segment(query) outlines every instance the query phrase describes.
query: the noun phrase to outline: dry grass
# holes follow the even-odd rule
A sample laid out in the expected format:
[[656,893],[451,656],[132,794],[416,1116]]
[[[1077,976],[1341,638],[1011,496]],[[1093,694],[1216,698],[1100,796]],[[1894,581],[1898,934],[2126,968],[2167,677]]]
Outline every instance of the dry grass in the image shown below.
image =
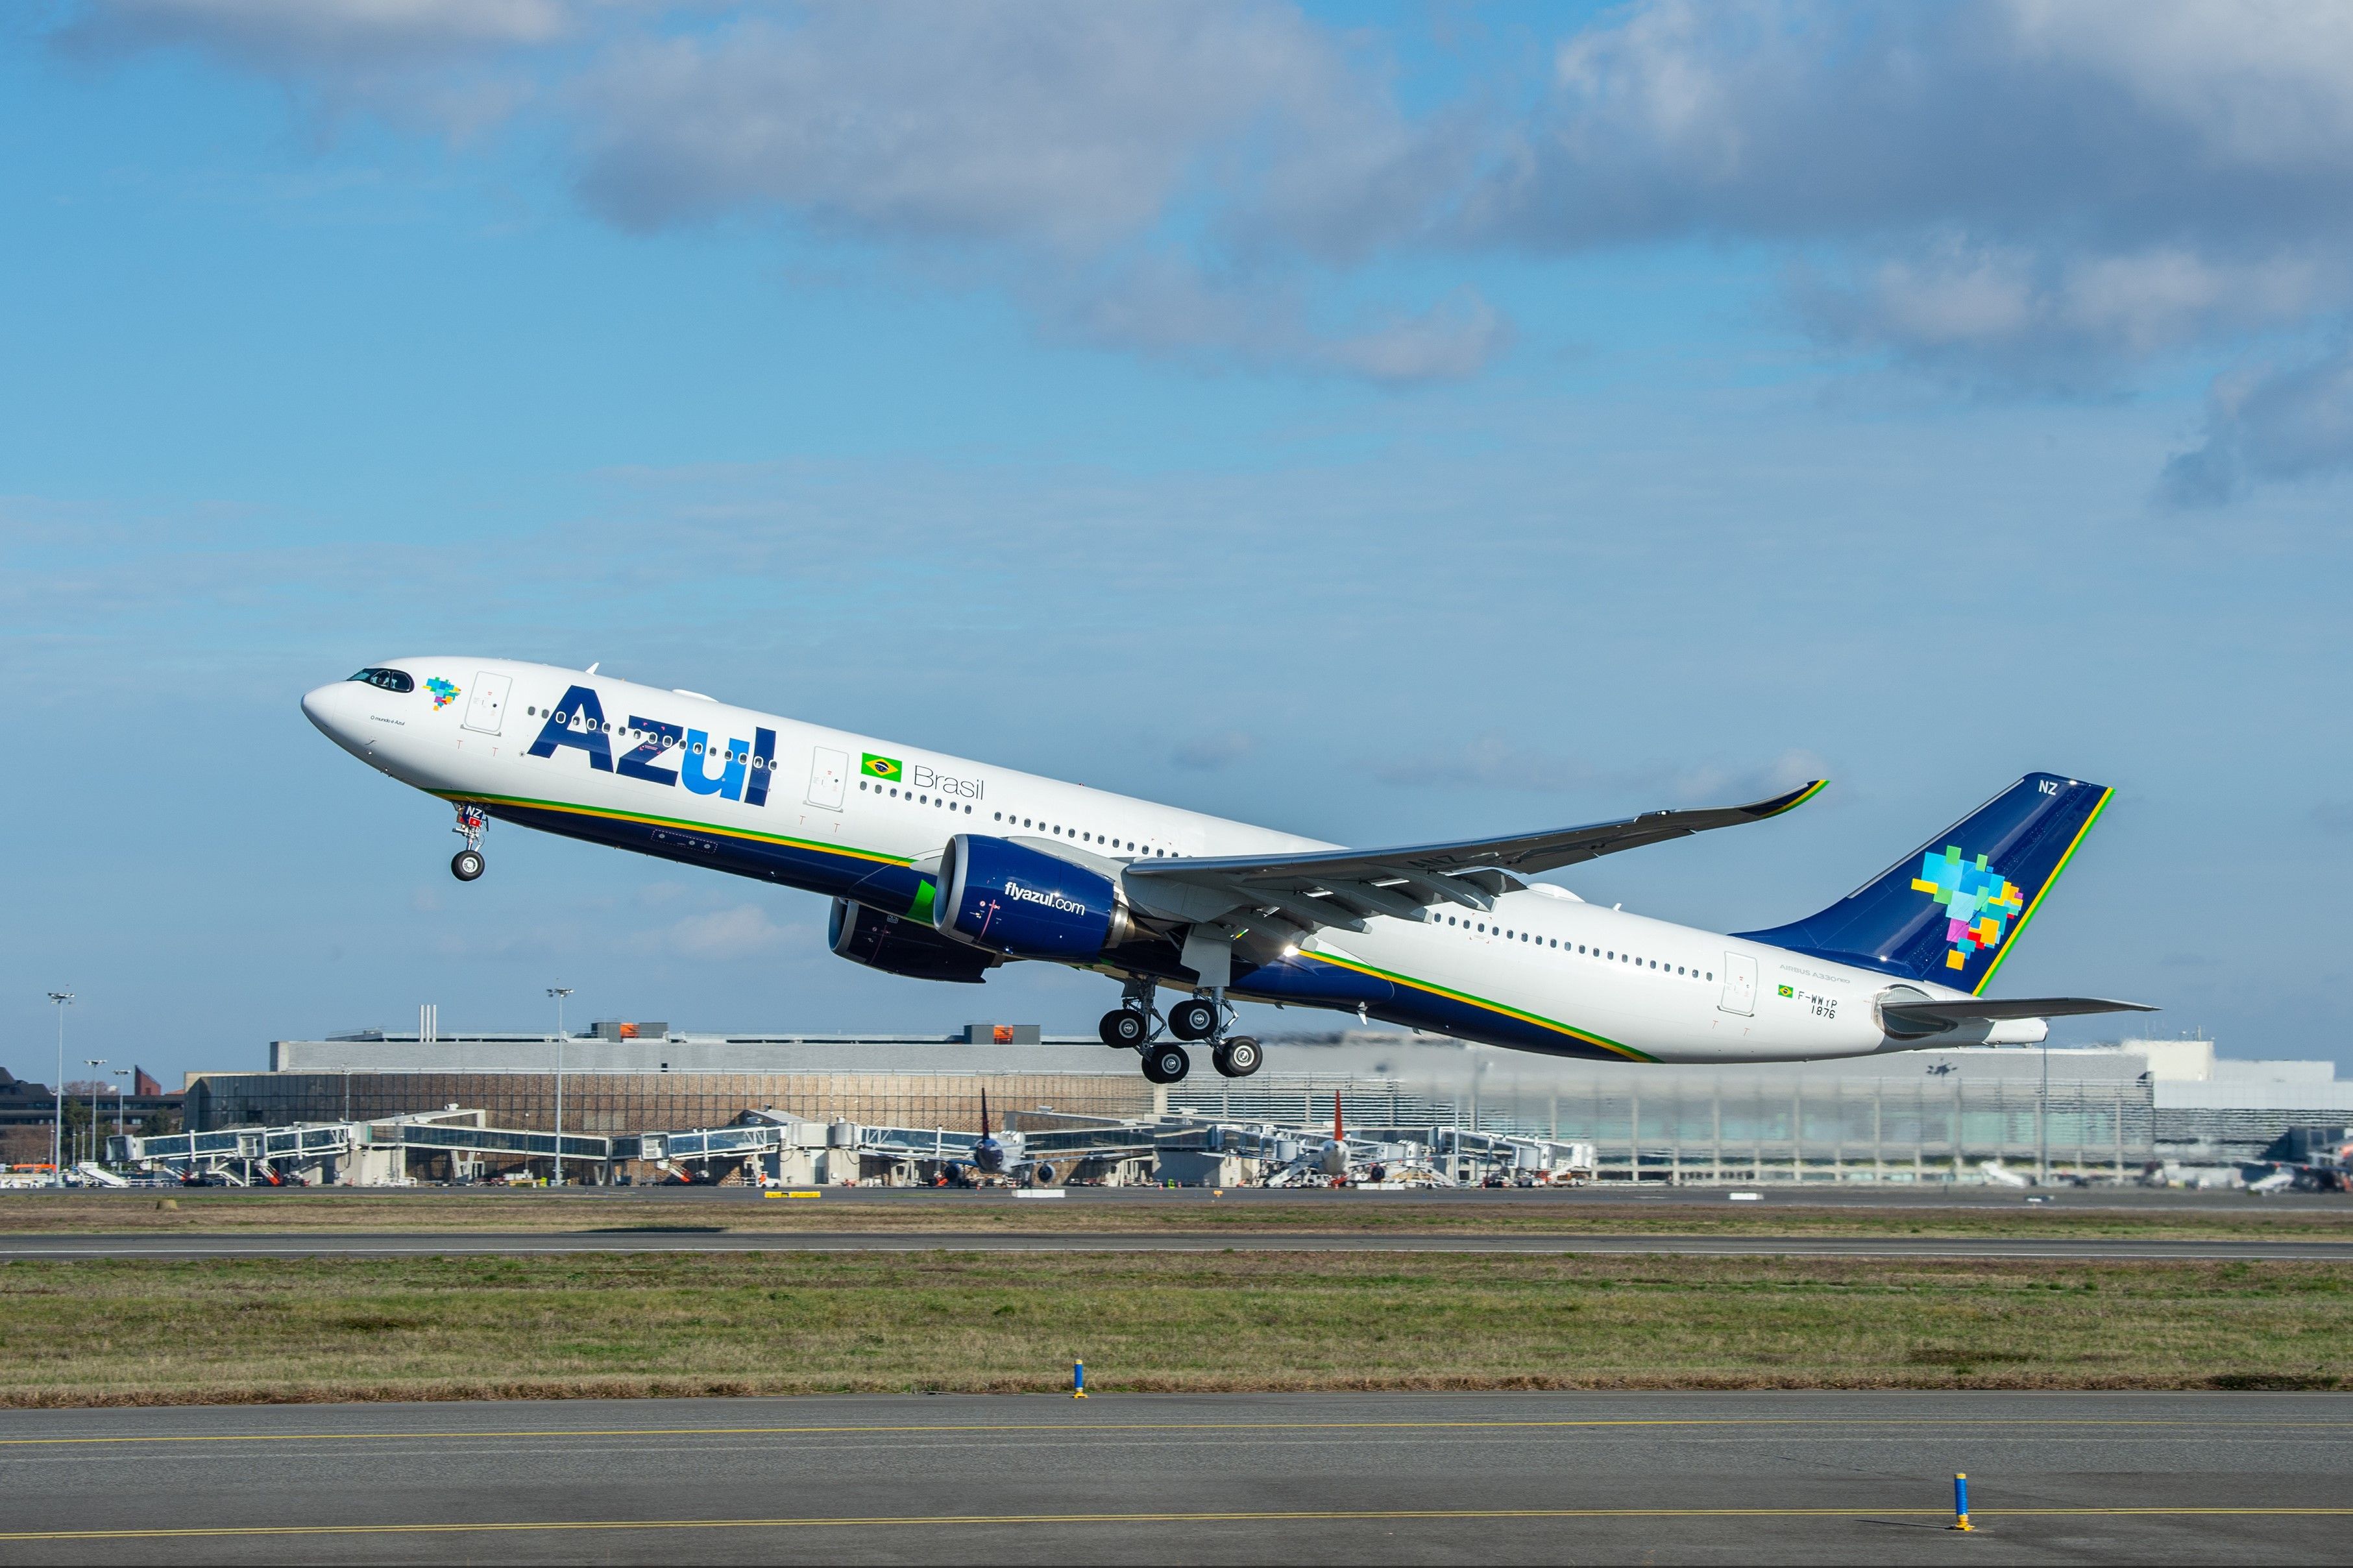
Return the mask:
[[15,1262],[0,1268],[0,1405],[48,1405],[887,1391],[1045,1391],[1064,1385],[1071,1360],[1083,1357],[1096,1385],[1111,1390],[1879,1387],[2123,1388],[2334,1387],[2352,1381],[2353,1268],[2330,1264],[1942,1262],[1366,1254],[983,1255],[942,1252],[403,1259]]
[[1395,1194],[1312,1192],[1214,1199],[1201,1192],[1126,1193],[1101,1201],[1079,1193],[1061,1204],[1018,1203],[1005,1191],[946,1194],[893,1194],[879,1201],[829,1194],[812,1202],[709,1191],[650,1191],[607,1196],[575,1191],[322,1189],[285,1191],[186,1190],[164,1199],[153,1192],[0,1193],[0,1233],[465,1232],[544,1232],[672,1228],[786,1234],[797,1231],[1210,1233],[1335,1231],[1442,1234],[2001,1237],[2130,1237],[2147,1240],[2256,1238],[2353,1241],[2353,1203],[2277,1204],[2252,1198],[2224,1200],[2230,1206],[2097,1207],[2097,1195],[2061,1194],[2052,1206],[2029,1206],[2018,1198],[1957,1194],[1948,1205],[1906,1202],[1878,1208],[1808,1205],[1799,1194],[1775,1192],[1757,1205],[1723,1201],[1615,1201],[1603,1194],[1464,1194],[1444,1201]]

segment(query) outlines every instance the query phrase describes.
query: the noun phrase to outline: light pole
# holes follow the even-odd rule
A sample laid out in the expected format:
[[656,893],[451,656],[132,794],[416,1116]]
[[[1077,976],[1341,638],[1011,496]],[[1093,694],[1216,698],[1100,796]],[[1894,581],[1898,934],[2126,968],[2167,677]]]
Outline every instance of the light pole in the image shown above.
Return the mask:
[[554,1125],[554,1183],[559,1189],[564,1184],[564,1167],[561,1142],[563,1132],[563,1089],[564,1052],[566,1036],[564,1020],[565,1001],[577,988],[554,986],[547,988],[547,994],[555,1000],[557,1014]]
[[53,1185],[63,1187],[64,1080],[65,1060],[65,1009],[76,1000],[76,994],[70,992],[51,992],[47,994],[58,1010],[58,1024],[56,1114],[52,1152]]
[[[94,1074],[87,1080],[90,1084],[91,1154],[94,1161],[98,1152],[98,1129],[100,1122],[97,1106],[98,1096],[103,1086],[102,1076]],[[108,1063],[105,1058],[84,1058],[86,1065],[93,1068],[104,1068]]]
[[118,1105],[117,1126],[118,1140],[125,1135],[124,1114],[124,1095],[127,1085],[122,1081],[130,1077],[131,1069],[112,1069],[109,1075],[118,1079],[115,1089]]
[[2049,1157],[2047,1130],[2049,1078],[2049,1047],[2047,1037],[2042,1046],[2041,1081],[2037,1124],[2038,1139],[2038,1183],[2047,1184],[2049,1181]]

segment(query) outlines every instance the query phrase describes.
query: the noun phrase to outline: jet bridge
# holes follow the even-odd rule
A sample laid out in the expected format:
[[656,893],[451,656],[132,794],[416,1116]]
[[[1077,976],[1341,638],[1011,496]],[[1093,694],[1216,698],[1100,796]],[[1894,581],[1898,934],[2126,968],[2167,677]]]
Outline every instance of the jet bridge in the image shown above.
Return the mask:
[[[480,1110],[459,1110],[374,1120],[110,1138],[109,1161],[244,1185],[345,1180],[353,1184],[402,1184],[411,1179],[410,1166],[417,1156],[441,1156],[453,1178],[479,1173],[486,1157],[554,1160],[559,1143],[554,1132],[488,1127]],[[620,1139],[566,1131],[561,1138],[562,1157],[586,1166],[609,1166]]]

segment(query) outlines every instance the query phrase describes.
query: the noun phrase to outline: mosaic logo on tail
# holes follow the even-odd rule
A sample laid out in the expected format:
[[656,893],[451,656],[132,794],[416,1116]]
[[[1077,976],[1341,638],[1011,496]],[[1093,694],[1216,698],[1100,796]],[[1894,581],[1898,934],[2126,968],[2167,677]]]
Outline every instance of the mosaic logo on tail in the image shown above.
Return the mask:
[[1940,855],[1933,851],[1925,854],[1918,876],[1912,882],[1913,890],[1931,895],[1947,911],[1947,969],[1962,970],[1977,952],[1998,946],[2010,921],[2022,910],[2024,901],[2021,889],[2002,875],[1989,868],[1987,856],[1968,857],[1957,847],[1949,847]]

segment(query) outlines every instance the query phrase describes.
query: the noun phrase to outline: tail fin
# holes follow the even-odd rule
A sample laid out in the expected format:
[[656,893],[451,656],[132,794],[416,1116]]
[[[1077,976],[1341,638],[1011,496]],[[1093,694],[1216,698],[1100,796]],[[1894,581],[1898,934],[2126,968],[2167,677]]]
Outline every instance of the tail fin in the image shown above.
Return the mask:
[[1749,939],[1820,957],[1982,994],[2114,793],[2107,787],[2048,773],[2030,773],[1873,880],[1824,910],[1787,925],[1741,934]]

